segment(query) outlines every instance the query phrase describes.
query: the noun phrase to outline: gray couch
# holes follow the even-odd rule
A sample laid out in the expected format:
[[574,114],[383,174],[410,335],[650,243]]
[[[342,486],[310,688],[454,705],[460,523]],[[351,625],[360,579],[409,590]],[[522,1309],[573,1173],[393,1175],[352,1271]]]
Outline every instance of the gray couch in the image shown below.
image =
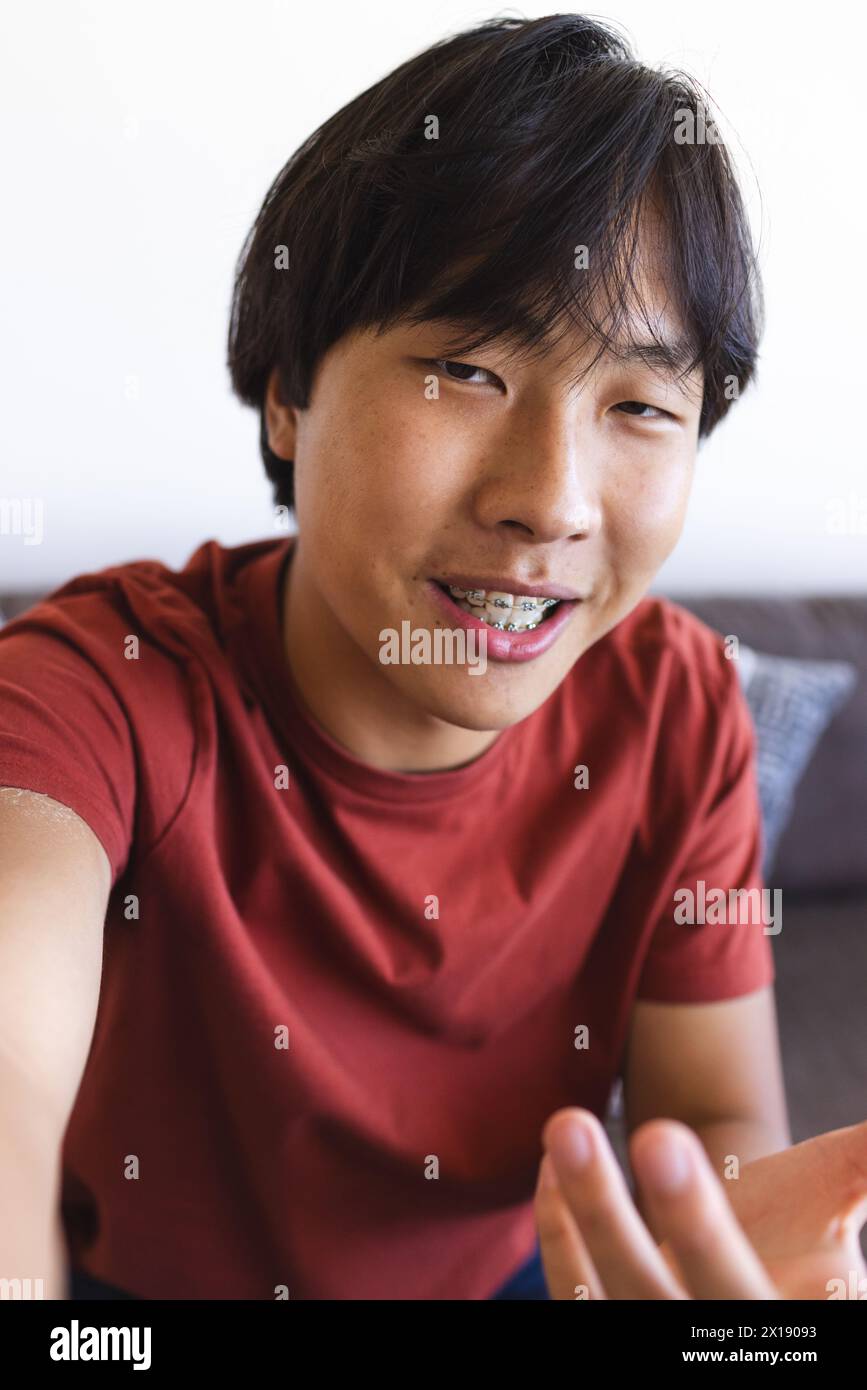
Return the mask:
[[794,1142],[824,1131],[867,1119],[867,597],[739,598],[678,596],[676,600],[724,635],[736,633],[742,642],[771,655],[818,659],[845,659],[858,669],[858,683],[823,735],[799,784],[791,820],[780,841],[769,875],[769,886],[783,890],[783,930],[771,937],[777,973],[777,999],[783,1060]]

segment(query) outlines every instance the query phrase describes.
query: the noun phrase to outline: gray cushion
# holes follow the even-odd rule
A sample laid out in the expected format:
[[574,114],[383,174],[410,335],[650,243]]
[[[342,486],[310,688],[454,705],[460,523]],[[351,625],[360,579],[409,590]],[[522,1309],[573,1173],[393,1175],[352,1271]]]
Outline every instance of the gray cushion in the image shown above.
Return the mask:
[[677,600],[721,634],[735,634],[756,651],[792,659],[849,661],[859,673],[859,682],[821,737],[798,785],[793,813],[779,843],[774,868],[774,886],[789,892],[829,893],[867,892],[867,777],[864,770],[867,745],[867,595],[775,596],[705,594]]
[[805,660],[775,656],[756,651],[741,642],[735,663],[756,730],[757,779],[764,834],[763,870],[767,880],[771,872],[780,838],[791,816],[797,785],[823,732],[856,686],[858,672],[848,661]]

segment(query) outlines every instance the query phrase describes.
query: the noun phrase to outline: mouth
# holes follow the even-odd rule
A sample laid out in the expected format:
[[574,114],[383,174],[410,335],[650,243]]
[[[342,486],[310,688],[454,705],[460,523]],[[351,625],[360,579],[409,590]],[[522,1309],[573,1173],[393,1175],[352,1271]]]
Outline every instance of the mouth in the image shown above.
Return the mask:
[[463,574],[428,580],[429,591],[436,606],[454,625],[486,634],[486,653],[493,662],[522,663],[534,660],[550,650],[567,627],[574,612],[589,595],[548,582],[543,585],[489,578],[486,582]]
[[534,630],[543,622],[550,618],[562,600],[550,595],[536,595],[482,587],[465,587],[434,581],[442,591],[448,595],[458,607],[491,628],[512,632],[521,632]]

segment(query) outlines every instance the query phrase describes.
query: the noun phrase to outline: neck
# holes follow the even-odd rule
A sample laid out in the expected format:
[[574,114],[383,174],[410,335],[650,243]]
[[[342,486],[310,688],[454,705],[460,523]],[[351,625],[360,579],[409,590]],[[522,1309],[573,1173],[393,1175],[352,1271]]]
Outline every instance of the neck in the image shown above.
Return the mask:
[[469,730],[453,725],[419,708],[387,679],[338,623],[307,572],[300,538],[296,538],[286,571],[283,598],[283,650],[296,687],[309,714],[348,752],[376,769],[403,772],[433,772],[456,768],[477,759],[498,737],[498,731]]

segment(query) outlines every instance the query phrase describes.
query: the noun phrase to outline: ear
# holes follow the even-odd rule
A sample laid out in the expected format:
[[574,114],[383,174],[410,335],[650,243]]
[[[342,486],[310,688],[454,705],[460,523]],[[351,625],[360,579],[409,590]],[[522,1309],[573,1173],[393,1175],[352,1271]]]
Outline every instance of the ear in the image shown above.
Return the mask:
[[264,413],[269,447],[276,456],[290,462],[294,460],[295,452],[297,421],[295,408],[284,403],[282,398],[279,377],[279,369],[275,366],[269,375],[264,402]]

